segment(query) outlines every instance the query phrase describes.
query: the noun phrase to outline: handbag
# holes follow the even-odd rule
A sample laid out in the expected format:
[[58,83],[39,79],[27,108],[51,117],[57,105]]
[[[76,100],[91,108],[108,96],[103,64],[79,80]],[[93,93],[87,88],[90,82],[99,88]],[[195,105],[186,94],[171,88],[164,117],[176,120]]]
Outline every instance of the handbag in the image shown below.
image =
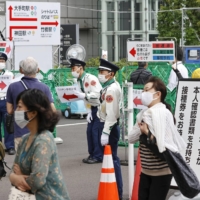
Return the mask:
[[36,198],[34,194],[31,194],[27,192],[23,192],[16,188],[17,187],[12,186],[11,189],[8,199],[9,200],[36,200]]
[[198,179],[196,175],[192,169],[185,161],[181,155],[181,154],[177,152],[173,152],[168,149],[165,149],[167,150],[163,152],[163,154],[170,169],[179,188],[179,189],[184,196],[188,198],[194,198],[199,192],[200,194],[200,184]]

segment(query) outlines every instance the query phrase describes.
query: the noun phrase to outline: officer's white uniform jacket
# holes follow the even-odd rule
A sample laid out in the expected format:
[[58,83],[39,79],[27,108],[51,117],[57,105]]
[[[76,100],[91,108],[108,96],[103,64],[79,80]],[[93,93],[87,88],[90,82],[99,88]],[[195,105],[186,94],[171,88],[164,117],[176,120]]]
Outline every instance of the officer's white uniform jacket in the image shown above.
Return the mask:
[[78,80],[78,84],[82,92],[84,92],[86,96],[84,100],[86,108],[89,109],[90,109],[91,106],[98,106],[100,103],[99,99],[100,97],[100,92],[102,88],[102,87],[97,77],[91,74],[84,72],[80,78]]
[[113,126],[116,124],[120,116],[120,112],[121,94],[121,89],[119,83],[113,79],[105,83],[101,92],[100,101],[101,102],[99,107],[97,115],[100,119],[100,121],[105,122],[104,126],[103,133],[108,134],[110,134],[111,131]]
[[[13,73],[7,70],[2,70],[2,72],[0,72],[0,75],[12,76],[11,77],[12,80],[14,76]],[[3,98],[7,97],[6,96],[6,92],[0,92],[0,99]]]

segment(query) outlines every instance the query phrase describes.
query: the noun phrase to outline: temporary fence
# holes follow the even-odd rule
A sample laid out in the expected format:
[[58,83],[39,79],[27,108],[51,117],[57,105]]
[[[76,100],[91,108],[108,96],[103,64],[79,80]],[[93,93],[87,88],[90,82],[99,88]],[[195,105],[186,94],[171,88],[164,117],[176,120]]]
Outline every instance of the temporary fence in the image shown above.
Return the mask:
[[[61,68],[59,69],[51,69],[45,73],[41,71],[37,74],[37,78],[42,82],[49,86],[53,96],[55,105],[57,109],[61,110],[65,110],[67,108],[67,104],[65,104],[61,103],[58,97],[56,92],[55,87],[62,86],[67,86],[72,84],[73,78],[71,74],[71,69],[69,68]],[[127,126],[127,120],[126,113],[122,111],[127,107],[127,88],[126,86],[122,84],[126,81],[129,81],[130,77],[130,74],[138,68],[138,66],[125,66],[121,70],[120,69],[116,75],[116,79],[120,84],[122,88],[123,94],[123,104],[121,116],[120,121],[120,126],[122,135],[119,142],[119,145],[124,146],[126,145],[125,139],[124,135],[125,137],[128,134],[126,124]],[[151,71],[154,76],[157,76],[162,79],[165,84],[167,84],[171,69],[171,65],[170,65],[166,63],[149,63],[148,70]],[[171,105],[173,112],[175,108],[176,90],[176,89],[172,91],[172,92],[168,90],[166,101]],[[192,73],[192,72],[200,66],[193,64],[187,64],[185,65],[188,70],[189,74],[190,77]],[[87,72],[96,76],[97,76],[98,72],[97,67],[88,67],[87,66],[86,71]],[[141,85],[134,85],[133,88],[136,89],[140,89],[144,87]],[[134,123],[135,121],[135,117],[138,112],[138,110],[134,109]],[[13,71],[13,72],[16,77],[19,75],[19,71]],[[54,136],[56,136],[56,132],[54,130]]]

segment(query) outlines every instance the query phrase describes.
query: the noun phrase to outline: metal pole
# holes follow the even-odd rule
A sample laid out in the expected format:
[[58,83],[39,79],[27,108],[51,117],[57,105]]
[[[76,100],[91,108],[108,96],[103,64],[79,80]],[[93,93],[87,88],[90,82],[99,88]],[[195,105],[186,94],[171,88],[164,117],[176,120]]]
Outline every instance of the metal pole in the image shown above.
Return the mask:
[[181,33],[182,39],[182,47],[184,44],[184,35],[183,37],[184,33],[184,24],[183,26],[184,22],[184,8],[180,9],[182,10],[182,22],[181,26],[183,27],[181,27],[182,35]]
[[[134,177],[134,153],[133,144],[129,144],[128,147],[128,166],[129,182],[129,198],[131,198],[132,194],[133,183]],[[126,84],[128,85],[128,134],[129,135],[132,129],[133,125],[133,84],[134,83],[130,82]]]

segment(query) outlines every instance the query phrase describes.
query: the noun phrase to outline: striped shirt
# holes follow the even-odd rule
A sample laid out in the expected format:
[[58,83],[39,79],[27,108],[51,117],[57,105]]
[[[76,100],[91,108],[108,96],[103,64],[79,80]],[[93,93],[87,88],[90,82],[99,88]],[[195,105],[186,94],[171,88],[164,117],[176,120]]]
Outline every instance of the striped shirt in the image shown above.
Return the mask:
[[152,73],[143,67],[138,67],[138,69],[137,69],[133,72],[132,72],[130,77],[130,81],[134,83],[132,84],[142,84],[144,85],[147,80],[152,76]]
[[147,175],[154,176],[159,176],[171,174],[171,172],[166,161],[161,160],[158,156],[157,156],[148,148],[147,148],[145,144],[140,141],[140,156],[141,160],[142,172]]

